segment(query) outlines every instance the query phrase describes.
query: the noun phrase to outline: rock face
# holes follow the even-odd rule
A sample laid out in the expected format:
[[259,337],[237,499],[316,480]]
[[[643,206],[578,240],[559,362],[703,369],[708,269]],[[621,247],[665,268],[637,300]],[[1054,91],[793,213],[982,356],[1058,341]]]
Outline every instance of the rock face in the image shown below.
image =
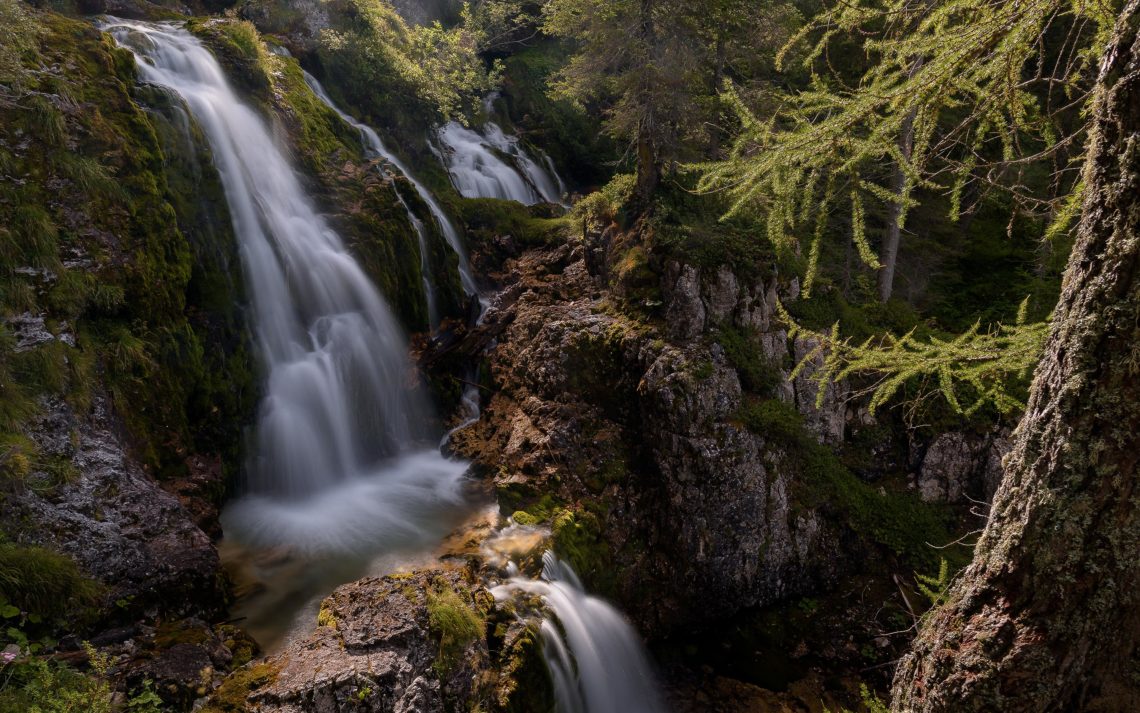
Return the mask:
[[[478,701],[476,671],[486,668],[488,654],[484,630],[461,640],[455,632],[440,628],[444,618],[435,611],[438,606],[465,607],[481,621],[493,600],[487,591],[470,580],[470,574],[464,569],[445,569],[379,578],[367,578],[341,587],[322,603],[317,629],[305,640],[293,642],[266,663],[275,673],[271,680],[249,692],[245,709],[259,713],[338,713],[342,711],[386,713],[426,713],[451,709],[448,701]],[[448,596],[448,604],[431,603],[436,596]]]
[[969,500],[991,502],[1002,477],[1002,458],[1013,448],[1007,432],[982,436],[968,433],[950,432],[939,435],[927,449],[916,478],[916,484],[921,498],[927,502],[965,503]]
[[[710,333],[718,324],[748,329],[768,363],[787,364],[787,334],[772,328],[776,283],[744,285],[726,268],[706,278],[692,266],[669,265],[663,278],[664,328],[611,310],[579,247],[561,246],[526,253],[509,263],[503,281],[510,285],[496,300],[483,321],[497,340],[489,361],[497,389],[478,424],[453,436],[457,449],[493,470],[501,501],[524,509],[549,493],[574,516],[555,521],[555,540],[591,588],[617,599],[644,630],[663,634],[678,621],[697,624],[813,589],[836,575],[838,535],[814,513],[793,507],[788,468],[780,448],[740,425],[737,415],[745,400],[738,374]],[[795,399],[790,387],[778,388],[774,398]],[[594,253],[589,261],[596,274],[603,263]],[[653,592],[654,607],[644,606],[645,592]],[[558,522],[575,522],[564,534]],[[595,503],[589,513],[581,509],[584,502]]]
[[224,598],[216,549],[175,496],[166,492],[133,461],[116,431],[104,399],[97,398],[89,417],[79,418],[63,400],[45,399],[42,413],[29,427],[28,434],[38,447],[42,462],[56,462],[55,474],[35,467],[26,477],[25,485],[3,499],[0,510],[5,522],[35,522],[35,528],[22,528],[21,539],[27,543],[48,546],[72,557],[88,575],[108,585],[108,602],[125,601],[129,610],[141,612],[158,604],[166,615],[188,614],[213,615],[221,612]]

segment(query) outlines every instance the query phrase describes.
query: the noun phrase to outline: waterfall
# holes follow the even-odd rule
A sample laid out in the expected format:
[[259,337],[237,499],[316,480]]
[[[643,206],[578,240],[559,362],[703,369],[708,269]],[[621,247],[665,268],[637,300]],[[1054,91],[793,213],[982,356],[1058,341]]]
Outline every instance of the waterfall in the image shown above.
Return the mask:
[[[377,133],[370,127],[359,122],[341,110],[332,100],[316,78],[305,72],[305,80],[317,96],[347,123],[359,132],[365,145],[370,152],[385,159],[399,170],[410,182],[427,205],[446,240],[457,254],[461,284],[466,294],[479,300],[480,318],[487,305],[478,293],[469,265],[467,256],[458,233],[431,192],[417,180],[399,158],[387,150]],[[442,445],[446,445],[451,434],[474,423],[480,417],[480,399],[477,385],[478,377],[478,368],[474,364],[467,373],[467,381],[462,389],[461,404],[464,414],[464,422],[443,437]],[[417,231],[421,254],[421,263],[425,278],[425,286],[429,284],[430,266],[428,262],[426,247],[426,236],[422,224],[401,196],[400,200]],[[429,312],[435,315],[434,290],[434,285],[429,290]],[[433,330],[439,324],[438,315],[431,322]]]
[[[386,148],[379,136],[372,128],[359,122],[340,109],[332,100],[319,82],[305,71],[304,76],[307,83],[318,97],[347,123],[359,132],[366,147],[369,151],[391,163],[411,184],[428,207],[446,241],[458,257],[461,284],[467,296],[477,296],[478,292],[462,240],[458,232],[434,196],[422,183],[418,181],[403,162]],[[421,252],[426,263],[425,241],[422,226],[409,209],[409,216],[415,224],[419,224]],[[407,204],[400,200],[407,209]]]
[[661,699],[648,657],[634,629],[616,609],[604,601],[586,593],[572,568],[549,551],[543,554],[543,571],[541,581],[515,577],[493,591],[497,599],[506,599],[518,592],[541,597],[550,614],[542,620],[541,629],[544,655],[552,680],[559,713],[663,713],[666,709]]
[[266,379],[246,468],[249,494],[228,506],[221,520],[227,536],[252,547],[286,547],[288,551],[363,556],[378,549],[432,543],[448,525],[441,521],[464,501],[460,486],[466,465],[446,460],[428,444],[432,436],[425,427],[429,404],[409,385],[415,378],[402,332],[383,297],[307,195],[298,176],[272,138],[263,120],[232,91],[219,64],[199,40],[178,25],[106,19],[101,27],[136,55],[140,78],[180,96],[205,135],[224,186],[253,307],[251,321]]
[[[490,122],[485,123],[482,135],[453,121],[440,128],[438,135],[442,150],[439,154],[447,168],[453,183],[461,195],[468,198],[495,198],[513,200],[529,205],[546,202],[562,204],[561,178],[554,178],[525,153],[516,137],[507,136],[497,124]],[[497,155],[499,151],[507,160]]]
[[[422,221],[417,217],[398,190],[394,188],[398,201],[405,211],[416,232],[421,260],[421,274],[424,285],[430,324],[433,330],[438,326],[440,321],[437,303],[437,292],[432,276],[432,269],[428,255],[427,234]],[[357,121],[343,111],[334,103],[318,80],[307,72],[302,72],[306,83],[319,99],[345,122],[357,130],[360,136],[368,158],[383,158],[394,164],[393,158],[373,129]],[[470,277],[470,272],[466,264],[466,257],[462,252],[457,250],[460,257],[460,275]],[[409,178],[410,182],[422,193],[422,188]],[[465,279],[463,285],[465,290],[469,287]],[[408,172],[401,170],[407,178]]]

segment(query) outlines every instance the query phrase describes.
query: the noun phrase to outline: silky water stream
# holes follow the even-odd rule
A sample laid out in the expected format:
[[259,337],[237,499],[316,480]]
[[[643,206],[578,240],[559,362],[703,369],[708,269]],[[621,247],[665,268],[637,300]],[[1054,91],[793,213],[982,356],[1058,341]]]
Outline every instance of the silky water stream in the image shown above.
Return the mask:
[[[437,543],[476,509],[465,485],[466,463],[442,457],[427,423],[430,411],[407,355],[407,342],[387,303],[313,203],[259,115],[234,94],[216,60],[198,39],[177,25],[108,19],[101,27],[137,56],[141,80],[176,93],[205,134],[224,186],[252,302],[253,334],[265,375],[264,390],[248,452],[245,493],[228,505],[222,515],[227,560],[252,574],[236,613],[254,636],[270,647],[315,618],[314,604],[338,583],[419,561],[431,563]],[[514,577],[494,590],[499,599],[522,593],[541,596],[544,651],[561,713],[657,712],[663,710],[650,666],[634,630],[614,608],[584,591],[572,569],[548,551],[541,579]],[[469,296],[478,294],[457,233],[435,200],[384,147],[375,132],[338,110],[315,80],[309,86],[346,121],[358,129],[367,148],[395,165],[421,194],[459,258],[461,281]],[[549,182],[541,193],[558,190]]]
[[245,491],[222,512],[226,556],[251,578],[236,612],[265,646],[280,640],[307,606],[338,583],[358,577],[398,558],[429,551],[472,510],[465,486],[466,463],[444,458],[436,446],[440,436],[428,428],[430,409],[407,356],[407,341],[385,300],[306,193],[300,179],[272,137],[263,119],[232,91],[218,62],[196,37],[177,25],[108,19],[102,27],[137,56],[140,78],[180,96],[206,137],[225,190],[251,299],[253,335],[264,373],[263,395],[247,452]]

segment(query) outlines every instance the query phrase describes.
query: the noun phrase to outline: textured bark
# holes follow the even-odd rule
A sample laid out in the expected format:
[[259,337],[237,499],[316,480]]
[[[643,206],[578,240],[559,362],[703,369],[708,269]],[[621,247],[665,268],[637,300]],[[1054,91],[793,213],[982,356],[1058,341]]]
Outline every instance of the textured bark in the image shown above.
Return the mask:
[[953,589],[948,603],[932,614],[895,676],[893,711],[1140,711],[1140,668],[1137,664],[1137,643],[1140,638],[1140,494],[1136,482],[1140,445],[1140,98],[1140,47],[1137,42],[1138,0],[1131,0],[1119,19],[1114,39],[1103,60],[1092,141],[1085,176],[1088,192],[1078,236],[1044,356],[1036,374],[1027,411],[1019,427],[990,519],[969,568]]

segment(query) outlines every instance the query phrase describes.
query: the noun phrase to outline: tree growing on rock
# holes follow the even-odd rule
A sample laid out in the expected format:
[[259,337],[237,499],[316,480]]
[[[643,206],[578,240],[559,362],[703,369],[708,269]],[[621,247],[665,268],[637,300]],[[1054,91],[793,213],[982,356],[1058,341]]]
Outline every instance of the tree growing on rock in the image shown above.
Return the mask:
[[1130,711],[1140,709],[1140,495],[1137,490],[1137,464],[1140,459],[1140,36],[1140,1],[1131,0],[1121,13],[1102,61],[1084,178],[1086,193],[1077,239],[1049,337],[990,518],[972,563],[949,593],[947,602],[932,614],[895,674],[893,711]]

